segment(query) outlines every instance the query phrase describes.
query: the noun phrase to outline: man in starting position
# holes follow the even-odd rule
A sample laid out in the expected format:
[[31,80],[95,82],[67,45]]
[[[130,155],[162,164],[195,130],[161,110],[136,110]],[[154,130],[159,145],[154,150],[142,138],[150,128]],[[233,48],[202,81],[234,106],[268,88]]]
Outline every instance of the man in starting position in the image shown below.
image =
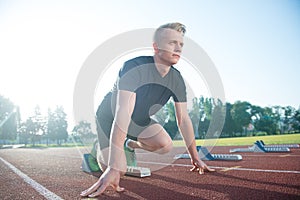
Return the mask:
[[172,97],[175,103],[176,115],[177,123],[184,140],[193,165],[192,171],[197,171],[202,175],[205,170],[210,171],[214,171],[205,164],[198,156],[192,123],[187,110],[186,86],[182,77],[179,71],[172,66],[179,61],[184,43],[183,39],[186,29],[184,25],[180,23],[169,23],[159,27],[154,34],[153,42],[154,56],[143,56],[134,58],[125,62],[119,73],[119,75],[113,89],[104,98],[97,111],[97,126],[98,138],[100,149],[98,161],[103,173],[97,182],[92,186],[81,193],[81,196],[95,197],[103,193],[108,186],[113,186],[117,192],[125,190],[119,186],[120,179],[126,172],[127,165],[135,165],[134,155],[134,149],[138,148],[157,153],[162,154],[169,152],[172,148],[172,141],[169,135],[163,127],[151,117]]

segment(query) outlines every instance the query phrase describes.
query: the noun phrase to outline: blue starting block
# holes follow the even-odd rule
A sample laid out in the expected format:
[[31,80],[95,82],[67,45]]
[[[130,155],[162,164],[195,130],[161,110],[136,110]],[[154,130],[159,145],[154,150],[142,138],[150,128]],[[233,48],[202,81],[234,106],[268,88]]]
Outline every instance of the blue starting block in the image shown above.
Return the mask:
[[[203,160],[211,160],[209,161],[218,160],[237,161],[242,160],[242,155],[226,154],[211,154],[206,147],[200,146],[195,147],[197,148],[198,154],[200,159]],[[179,158],[186,159],[190,159],[190,158],[189,154],[178,154],[176,155],[175,155],[174,159],[181,159]]]
[[266,147],[271,147],[280,148],[284,147],[282,148],[300,148],[299,144],[284,144],[270,145],[264,145],[266,144],[262,141],[264,140],[260,140],[260,143]]
[[290,152],[290,149],[286,147],[268,147],[264,145],[261,141],[256,141],[252,147],[245,148],[241,148],[231,149],[230,151],[231,153],[238,152],[254,152],[271,153],[275,153]]

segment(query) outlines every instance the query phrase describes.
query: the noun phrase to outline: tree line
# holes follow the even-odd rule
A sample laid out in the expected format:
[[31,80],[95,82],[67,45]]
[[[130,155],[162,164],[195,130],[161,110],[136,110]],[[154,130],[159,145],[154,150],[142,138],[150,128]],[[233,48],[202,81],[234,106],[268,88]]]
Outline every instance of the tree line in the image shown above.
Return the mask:
[[34,146],[37,142],[43,141],[47,144],[55,142],[59,145],[64,142],[68,139],[68,130],[67,132],[68,124],[66,119],[67,115],[62,106],[58,106],[52,111],[49,107],[47,117],[42,115],[39,106],[35,106],[34,115],[30,117],[23,122],[20,123],[18,129],[17,134],[19,142],[25,145],[29,143]]
[[[290,106],[281,106],[261,107],[250,103],[246,101],[237,101],[232,104],[228,102],[224,103],[217,99],[200,97],[201,98],[194,98],[192,102],[192,108],[189,109],[189,114],[191,118],[196,138],[208,138],[208,136],[227,137],[235,137],[261,135],[267,135],[291,133],[300,133],[300,107],[296,109]],[[0,144],[9,141],[16,141],[25,144],[36,144],[42,141],[47,144],[54,142],[59,145],[71,138],[76,142],[83,142],[85,139],[90,141],[97,136],[91,130],[91,122],[81,121],[72,129],[72,133],[68,133],[67,115],[62,106],[57,106],[54,110],[48,109],[48,116],[43,116],[38,105],[34,110],[34,114],[23,121],[20,118],[20,110],[8,99],[0,95]],[[180,138],[176,120],[174,104],[170,101],[155,115],[156,120],[164,127],[173,139]]]
[[[212,137],[216,135],[219,137],[238,137],[249,136],[268,135],[292,133],[300,133],[300,107],[297,109],[291,106],[281,106],[261,107],[250,103],[246,101],[237,101],[232,104],[227,102],[225,103],[217,99],[200,97],[201,98],[193,98],[192,107],[189,111],[195,133],[195,137],[200,139],[207,138],[208,135]],[[173,103],[169,102],[158,112],[156,117],[173,139],[180,136],[176,122],[175,109]]]
[[24,145],[30,144],[34,145],[42,141],[47,144],[55,142],[59,145],[64,142],[68,139],[68,130],[67,132],[68,124],[66,119],[67,115],[62,106],[57,106],[54,110],[48,109],[48,115],[46,116],[42,115],[39,105],[35,107],[33,115],[28,117],[26,120],[22,121],[20,116],[21,116],[19,108],[12,103],[9,99],[2,96],[0,96],[0,144],[5,144],[14,141],[17,143],[26,144]]

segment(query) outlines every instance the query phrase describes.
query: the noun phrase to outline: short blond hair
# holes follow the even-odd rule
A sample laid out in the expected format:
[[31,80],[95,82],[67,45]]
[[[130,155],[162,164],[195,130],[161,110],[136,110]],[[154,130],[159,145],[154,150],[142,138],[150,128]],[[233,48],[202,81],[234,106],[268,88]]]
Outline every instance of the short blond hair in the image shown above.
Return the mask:
[[160,37],[160,35],[162,31],[162,30],[167,29],[171,29],[182,33],[183,36],[186,32],[186,28],[185,25],[182,24],[178,22],[174,22],[176,23],[169,23],[162,25],[156,29],[156,30],[153,37],[153,42],[158,42]]

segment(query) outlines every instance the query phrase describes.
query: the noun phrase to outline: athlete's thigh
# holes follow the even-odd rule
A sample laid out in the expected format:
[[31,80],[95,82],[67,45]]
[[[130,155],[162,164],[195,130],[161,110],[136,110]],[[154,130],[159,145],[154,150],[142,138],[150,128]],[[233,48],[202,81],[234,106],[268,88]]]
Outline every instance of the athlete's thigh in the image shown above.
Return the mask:
[[172,144],[172,140],[168,133],[166,131],[160,124],[156,123],[155,123],[146,128],[140,133],[138,137],[138,141],[148,146],[158,147],[162,147],[171,145]]

